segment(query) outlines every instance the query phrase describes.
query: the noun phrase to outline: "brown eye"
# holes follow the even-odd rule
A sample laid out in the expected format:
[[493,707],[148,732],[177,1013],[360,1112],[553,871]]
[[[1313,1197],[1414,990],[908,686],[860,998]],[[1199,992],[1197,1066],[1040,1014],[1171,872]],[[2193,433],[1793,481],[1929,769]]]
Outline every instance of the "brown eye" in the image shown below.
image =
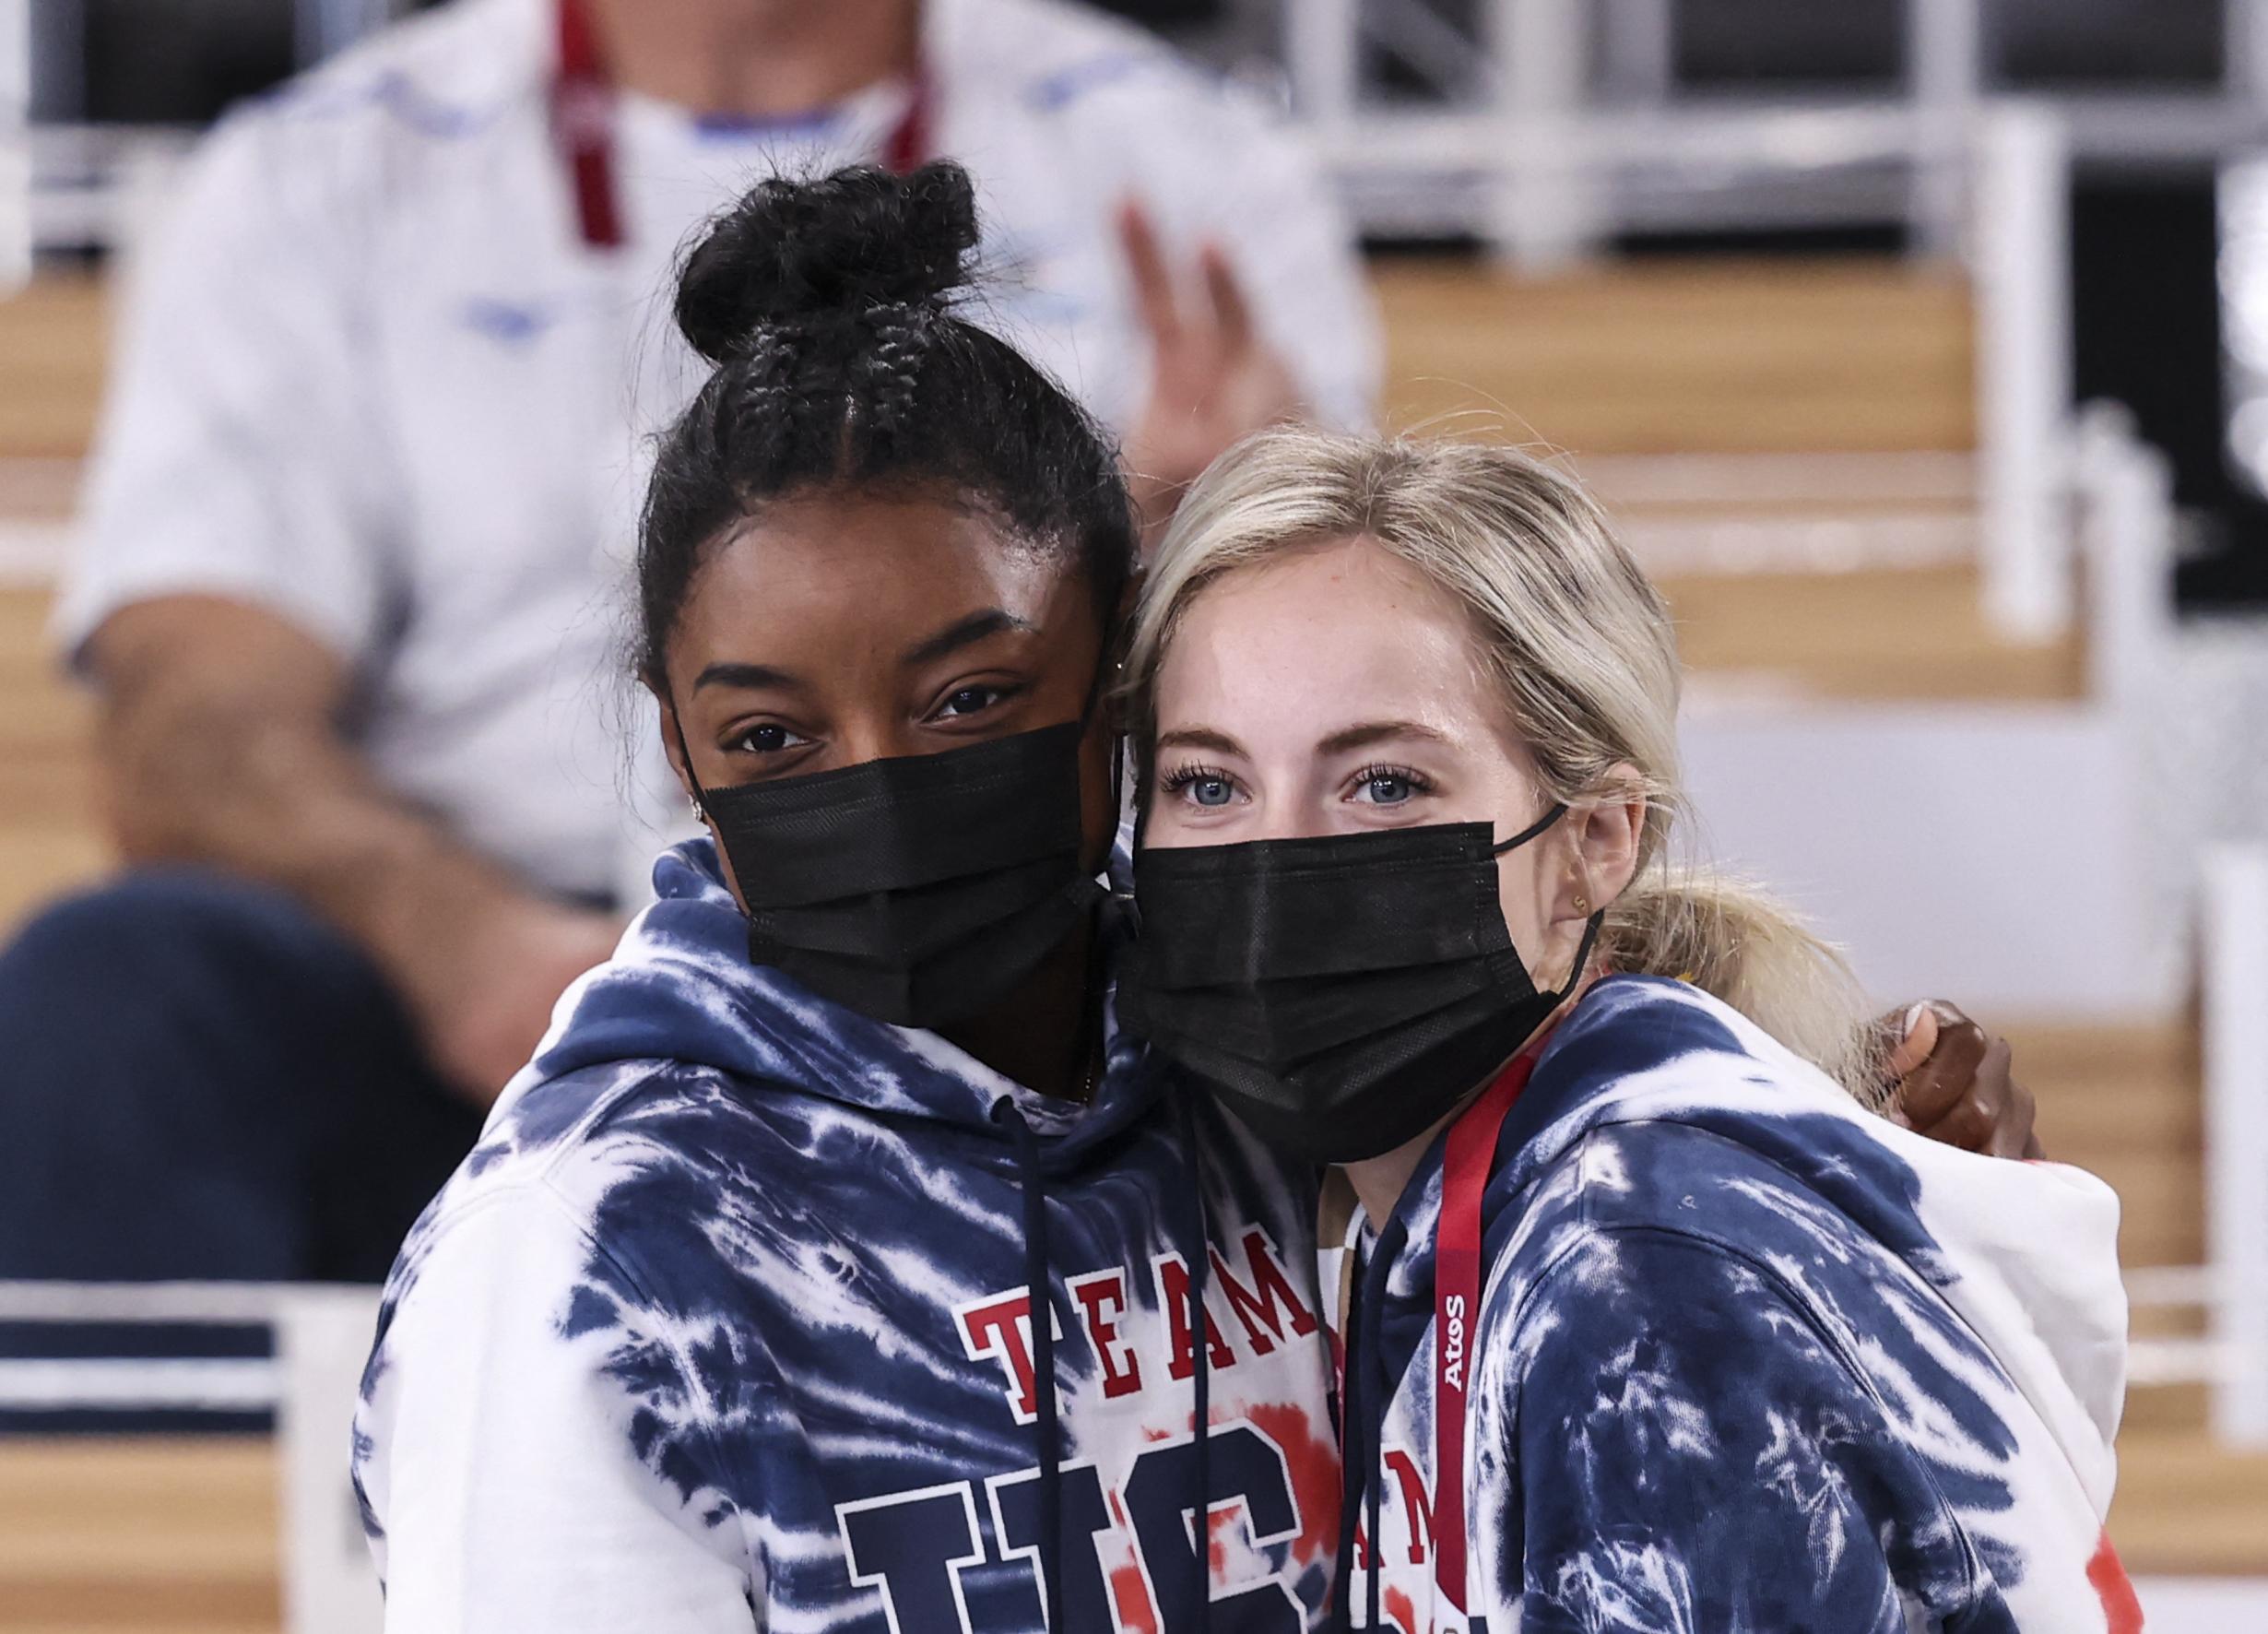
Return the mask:
[[803,738],[776,723],[762,723],[745,729],[735,736],[726,746],[733,751],[761,754],[775,753],[808,743],[809,740]]
[[998,688],[982,686],[973,686],[959,690],[946,699],[939,713],[948,716],[965,716],[978,713],[998,702],[1003,694]]

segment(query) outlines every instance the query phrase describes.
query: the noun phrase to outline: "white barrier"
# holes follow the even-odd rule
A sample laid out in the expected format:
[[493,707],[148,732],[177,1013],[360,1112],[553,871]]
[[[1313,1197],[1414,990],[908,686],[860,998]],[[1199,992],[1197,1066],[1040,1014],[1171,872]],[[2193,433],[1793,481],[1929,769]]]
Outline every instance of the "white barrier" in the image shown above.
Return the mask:
[[33,242],[31,216],[32,166],[29,129],[30,86],[31,29],[30,0],[0,0],[0,299],[17,290],[31,275]]
[[2218,1365],[2212,1370],[2214,1427],[2218,1437],[2236,1444],[2268,1448],[2268,847],[2229,847],[2207,854],[2203,894],[2204,1093],[2208,1272]]
[[351,1425],[362,1367],[374,1332],[378,1297],[375,1288],[300,1285],[0,1283],[0,1324],[50,1324],[265,1326],[274,1336],[275,1358],[148,1358],[0,1359],[0,1407],[94,1414],[161,1410],[232,1412],[275,1410],[279,1458],[279,1570],[289,1634],[377,1634],[384,1608],[348,1475]]
[[376,1290],[359,1287],[302,1287],[283,1290],[278,1301],[276,1337],[280,1389],[278,1409],[279,1429],[282,1573],[287,1628],[296,1634],[380,1634],[384,1608],[347,1465],[360,1376],[372,1344],[377,1304]]
[[2068,203],[2069,161],[2061,123],[2043,108],[2010,103],[1978,122],[1970,260],[1976,318],[1975,361],[1982,511],[1979,547],[1985,611],[2004,635],[2020,639],[2047,639],[2067,628],[2072,619],[2074,578],[2066,482],[2072,386]]

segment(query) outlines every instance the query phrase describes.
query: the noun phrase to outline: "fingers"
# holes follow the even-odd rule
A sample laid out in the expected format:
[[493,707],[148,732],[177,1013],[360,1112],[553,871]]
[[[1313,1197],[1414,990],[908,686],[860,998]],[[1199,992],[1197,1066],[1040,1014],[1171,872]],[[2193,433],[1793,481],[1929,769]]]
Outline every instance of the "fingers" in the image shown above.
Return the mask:
[[[1151,213],[1140,202],[1129,198],[1119,207],[1118,228],[1139,314],[1154,343],[1163,349],[1185,339],[1191,326],[1190,314],[1185,312],[1172,262]],[[1249,300],[1224,248],[1210,241],[1200,248],[1196,261],[1204,297],[1204,324],[1209,340],[1225,356],[1235,356],[1258,345],[1258,328]]]
[[1979,1064],[1976,1078],[1940,1118],[1918,1127],[1928,1139],[1993,1157],[2022,1157],[2032,1141],[2032,1097],[2010,1079],[2010,1049],[2005,1039],[1994,1039]]
[[1208,243],[1199,253],[1199,264],[1214,331],[1221,347],[1231,355],[1240,354],[1256,345],[1257,331],[1250,305],[1226,253],[1216,243]]
[[1931,1001],[1883,1024],[1886,1029],[1903,1027],[1904,1035],[1885,1063],[1899,1083],[1889,1115],[1893,1120],[1934,1141],[1989,1155],[2016,1158],[2044,1155],[2033,1129],[2037,1107],[2033,1096],[2013,1078],[2013,1048],[1944,1001]]
[[1884,1017],[1874,1024],[1881,1033],[1897,1039],[1885,1064],[1886,1075],[1893,1080],[1901,1080],[1925,1062],[1935,1047],[1939,1033],[1939,1020],[1927,1001],[1917,1003],[1905,1012]]
[[1151,214],[1139,201],[1129,199],[1121,204],[1118,213],[1119,236],[1132,283],[1137,311],[1154,345],[1162,350],[1179,341],[1182,323],[1173,274]]
[[1955,1110],[1957,1102],[1970,1090],[1991,1041],[1990,1034],[1955,1007],[1941,1001],[1931,1004],[1928,1013],[1935,1019],[1936,1034],[1931,1049],[1920,1065],[1900,1075],[1896,1105],[1908,1126],[1925,1131]]

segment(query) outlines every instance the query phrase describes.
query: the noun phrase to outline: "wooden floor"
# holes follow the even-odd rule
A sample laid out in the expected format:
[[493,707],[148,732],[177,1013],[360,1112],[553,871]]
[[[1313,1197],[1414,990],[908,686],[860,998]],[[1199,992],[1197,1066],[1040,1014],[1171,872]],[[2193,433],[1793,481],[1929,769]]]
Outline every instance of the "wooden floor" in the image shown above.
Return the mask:
[[1535,279],[1480,270],[1465,261],[1385,260],[1373,264],[1388,338],[1388,421],[1392,427],[1494,425],[1514,437],[1587,454],[1964,450],[1976,446],[1973,331],[1967,286],[1955,269],[1854,258],[1644,262]]
[[112,1634],[161,1629],[166,1634],[253,1634],[279,1628],[277,1474],[270,1443],[250,1438],[173,1440],[0,1440],[0,1630],[13,1634]]
[[109,358],[109,302],[106,283],[85,276],[44,276],[13,297],[0,301],[0,457],[76,458],[85,453],[96,419]]

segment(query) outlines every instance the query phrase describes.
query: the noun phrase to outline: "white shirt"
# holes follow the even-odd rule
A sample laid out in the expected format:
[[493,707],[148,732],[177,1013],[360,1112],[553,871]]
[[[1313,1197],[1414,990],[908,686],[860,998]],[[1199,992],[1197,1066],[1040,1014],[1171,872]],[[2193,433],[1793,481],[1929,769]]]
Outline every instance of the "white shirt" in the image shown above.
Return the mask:
[[[191,168],[180,202],[136,277],[89,487],[86,534],[58,614],[60,637],[73,651],[117,608],[170,593],[221,594],[274,610],[346,657],[360,683],[351,731],[388,785],[544,888],[609,894],[656,840],[629,796],[652,787],[652,707],[628,681],[631,553],[650,438],[692,393],[699,367],[668,324],[671,263],[688,234],[772,166],[800,173],[877,158],[905,104],[904,88],[880,87],[809,121],[718,131],[650,99],[620,98],[614,159],[631,243],[616,254],[585,248],[548,114],[555,53],[551,0],[462,0],[382,36],[226,121]],[[975,175],[994,287],[983,312],[1108,422],[1123,428],[1140,408],[1149,361],[1112,219],[1122,198],[1140,197],[1182,253],[1208,235],[1226,244],[1266,329],[1322,419],[1359,424],[1369,415],[1377,370],[1375,320],[1350,237],[1316,168],[1248,95],[1209,78],[1136,30],[1052,0],[926,0],[923,23],[931,145]]]

